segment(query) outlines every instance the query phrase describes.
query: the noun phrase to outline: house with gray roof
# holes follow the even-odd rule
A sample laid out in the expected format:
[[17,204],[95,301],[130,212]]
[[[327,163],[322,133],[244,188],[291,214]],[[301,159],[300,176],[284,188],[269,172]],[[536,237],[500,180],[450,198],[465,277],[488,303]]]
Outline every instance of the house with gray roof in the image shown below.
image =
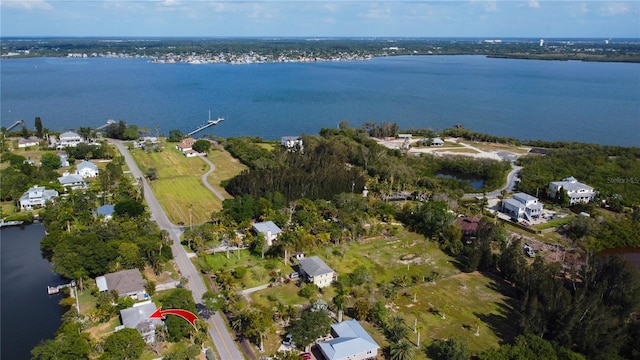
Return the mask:
[[128,296],[136,298],[139,300],[143,300],[148,297],[145,287],[146,283],[139,269],[129,269],[107,274],[103,276],[96,277],[96,283],[100,292],[107,291],[116,291],[119,297]]
[[102,217],[105,220],[110,220],[113,216],[115,206],[111,204],[106,204],[101,206],[96,209],[96,214],[94,214],[98,217]]
[[23,148],[35,146],[39,145],[39,139],[35,137],[29,137],[28,139],[22,138],[21,137],[18,141],[18,146],[19,148]]
[[357,320],[353,319],[352,320],[344,321],[340,323],[331,325],[331,334],[334,339],[317,344],[326,360],[372,360],[377,358],[378,351],[380,347],[375,341],[358,322]]
[[19,205],[22,210],[31,210],[35,207],[41,207],[45,205],[47,201],[51,201],[59,195],[57,191],[53,190],[48,190],[43,186],[39,186],[35,185],[22,195],[19,200]]
[[337,278],[337,273],[331,268],[321,259],[317,256],[313,256],[311,257],[299,259],[299,271],[303,278],[321,288],[331,285]]
[[569,198],[569,203],[572,205],[578,203],[587,203],[593,201],[596,195],[596,192],[594,188],[579,182],[573,177],[567,177],[561,181],[551,182],[549,183],[550,197],[555,199],[561,191],[566,191]]
[[81,176],[84,180],[84,178],[95,177],[98,175],[99,171],[97,165],[90,161],[82,161],[81,163],[77,165],[76,170],[77,174]]
[[271,246],[273,242],[282,231],[273,221],[262,222],[254,223],[252,227],[255,233],[261,233],[264,235],[268,245]]
[[157,309],[154,303],[149,300],[144,302],[134,304],[133,307],[127,308],[120,311],[121,321],[122,319],[123,328],[127,328],[136,329],[142,336],[146,343],[151,343],[155,341],[155,331],[157,326],[165,326],[162,320],[157,318],[149,319],[149,318]]
[[83,179],[80,175],[67,173],[65,172],[62,177],[58,178],[59,183],[65,188],[73,190],[86,188],[86,184]]
[[512,195],[512,198],[504,199],[502,202],[502,211],[516,221],[522,218],[530,221],[535,218],[537,218],[542,214],[543,206],[536,197],[520,192]]

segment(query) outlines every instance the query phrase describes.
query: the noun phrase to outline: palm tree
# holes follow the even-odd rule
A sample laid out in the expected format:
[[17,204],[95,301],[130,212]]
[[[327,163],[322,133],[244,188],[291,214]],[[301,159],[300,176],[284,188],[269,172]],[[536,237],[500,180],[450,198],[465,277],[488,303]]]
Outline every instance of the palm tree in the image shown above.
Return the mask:
[[420,341],[421,333],[424,329],[424,327],[422,324],[418,324],[416,327],[417,337],[417,341],[416,346],[419,350],[420,347]]
[[390,317],[385,327],[385,334],[390,343],[396,343],[404,339],[407,335],[409,330],[405,324],[404,319],[401,317],[397,315]]
[[414,349],[409,342],[405,340],[401,340],[390,345],[390,360],[411,360],[414,356]]

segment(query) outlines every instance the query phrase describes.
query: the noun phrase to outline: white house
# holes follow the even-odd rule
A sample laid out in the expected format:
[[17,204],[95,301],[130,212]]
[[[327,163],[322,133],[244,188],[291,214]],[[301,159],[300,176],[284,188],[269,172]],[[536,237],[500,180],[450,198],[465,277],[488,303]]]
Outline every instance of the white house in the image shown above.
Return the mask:
[[97,165],[92,162],[88,161],[82,161],[81,163],[77,165],[77,174],[81,176],[83,179],[86,178],[95,177],[98,175],[99,171]]
[[285,136],[281,137],[281,145],[288,149],[292,150],[297,149],[303,149],[303,143],[302,139],[298,136]]
[[51,201],[59,195],[57,191],[53,190],[46,190],[45,187],[40,187],[35,185],[22,195],[19,201],[20,208],[24,210],[30,210],[34,207],[41,207],[45,205],[47,201]]
[[358,322],[357,320],[353,319],[352,320],[344,321],[340,323],[331,325],[331,334],[334,339],[317,344],[326,360],[372,360],[377,358],[378,351],[380,347],[375,341]]
[[444,141],[440,138],[437,137],[432,139],[432,143],[431,145],[436,147],[440,147],[444,145]]
[[522,218],[529,220],[529,221],[540,216],[542,214],[543,206],[538,200],[538,198],[532,196],[521,192],[512,195],[512,198],[506,199],[503,200],[502,205],[503,212],[511,216],[515,220]]
[[86,188],[86,184],[81,176],[77,174],[72,174],[65,172],[62,177],[58,178],[59,183],[64,187],[73,190]]
[[551,198],[555,198],[558,196],[558,192],[562,191],[566,191],[571,205],[578,203],[587,203],[594,200],[596,192],[593,188],[585,184],[579,182],[573,177],[563,178],[563,181],[550,182],[549,185],[550,194]]
[[303,258],[299,260],[299,271],[303,278],[321,288],[331,285],[337,278],[337,273],[331,268],[321,259],[317,256],[313,256],[308,258]]
[[79,134],[69,131],[71,132],[67,132],[60,134],[59,139],[58,146],[59,148],[72,147],[76,147],[77,145],[78,144],[83,142],[82,138]]
[[196,141],[196,139],[192,138],[185,138],[187,139],[183,139],[180,143],[176,145],[176,149],[177,149],[184,153],[185,151],[192,150],[192,147],[193,145]]
[[261,233],[264,235],[268,245],[271,246],[273,242],[282,231],[276,224],[271,221],[262,222],[254,223],[252,227],[256,233]]
[[31,137],[27,139],[21,138],[18,141],[18,147],[20,148],[24,148],[33,146],[37,146],[39,143],[39,139],[34,137]]
[[[146,343],[151,343],[155,341],[155,331],[157,326],[165,326],[162,320],[158,318],[149,319],[149,318],[157,309],[154,303],[150,300],[143,302],[134,304],[132,307],[121,310],[120,313],[123,325],[122,328],[127,328],[136,329],[142,336]],[[119,330],[117,327],[115,331]]]

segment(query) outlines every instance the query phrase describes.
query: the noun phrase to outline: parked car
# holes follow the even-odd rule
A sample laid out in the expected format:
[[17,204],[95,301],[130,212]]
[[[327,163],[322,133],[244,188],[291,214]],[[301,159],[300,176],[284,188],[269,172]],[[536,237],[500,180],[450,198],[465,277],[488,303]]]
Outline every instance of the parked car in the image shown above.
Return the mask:
[[299,274],[298,272],[294,272],[290,274],[289,277],[291,279],[297,279],[299,278]]
[[524,245],[524,250],[526,254],[530,257],[535,257],[535,251],[528,245]]
[[287,334],[282,342],[283,345],[290,346],[292,345],[292,334]]

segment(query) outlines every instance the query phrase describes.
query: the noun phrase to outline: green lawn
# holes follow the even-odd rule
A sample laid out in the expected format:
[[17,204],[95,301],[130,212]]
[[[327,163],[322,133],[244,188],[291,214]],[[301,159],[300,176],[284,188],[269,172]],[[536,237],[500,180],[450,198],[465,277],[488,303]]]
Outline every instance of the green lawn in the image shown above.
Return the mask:
[[247,167],[231,156],[227,151],[213,150],[208,155],[208,159],[213,162],[216,168],[215,171],[208,176],[208,182],[226,198],[231,198],[232,196],[228,194],[224,188],[220,185],[222,181],[227,180],[237,175],[247,168]]
[[[201,158],[187,158],[174,148],[168,146],[164,151],[147,153],[139,149],[132,150],[132,154],[143,172],[153,167],[157,170],[158,178],[150,183],[152,189],[171,222],[176,223],[191,224],[198,224],[208,221],[212,212],[220,210],[223,203],[201,183],[201,176],[210,168]],[[191,215],[189,210],[191,206]]]
[[555,218],[542,224],[533,225],[532,228],[536,230],[542,230],[550,228],[554,228],[560,226],[570,223],[575,216],[575,215],[571,216],[567,216],[560,218]]

